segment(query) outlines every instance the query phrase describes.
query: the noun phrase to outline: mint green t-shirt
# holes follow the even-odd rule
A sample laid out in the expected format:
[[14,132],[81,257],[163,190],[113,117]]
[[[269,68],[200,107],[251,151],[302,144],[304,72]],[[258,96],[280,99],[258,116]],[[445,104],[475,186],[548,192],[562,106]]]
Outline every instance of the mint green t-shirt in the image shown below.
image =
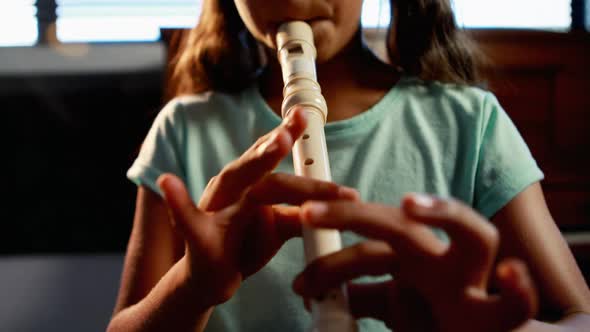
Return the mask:
[[[425,84],[417,79],[405,76],[373,107],[352,118],[327,124],[325,128],[333,181],[359,189],[363,200],[397,206],[405,192],[420,192],[454,197],[468,204],[489,218],[526,187],[542,179],[543,175],[514,125],[491,93],[475,88],[436,83]],[[256,88],[252,87],[238,94],[208,93],[173,100],[160,112],[147,136],[137,159],[126,175],[138,185],[144,185],[158,193],[156,179],[164,172],[174,173],[184,179],[194,200],[198,201],[208,181],[228,163],[238,157],[261,136],[280,124],[281,119],[270,109]],[[291,282],[304,266],[302,240],[293,238],[285,245],[266,267],[248,279],[230,301],[217,307],[207,327],[207,331],[305,331],[311,321],[301,301],[291,290]],[[361,331],[389,331],[381,322],[365,319],[360,322]],[[277,171],[292,173],[292,161],[290,157],[280,164]],[[343,239],[345,246],[360,240],[356,235],[345,233]]]

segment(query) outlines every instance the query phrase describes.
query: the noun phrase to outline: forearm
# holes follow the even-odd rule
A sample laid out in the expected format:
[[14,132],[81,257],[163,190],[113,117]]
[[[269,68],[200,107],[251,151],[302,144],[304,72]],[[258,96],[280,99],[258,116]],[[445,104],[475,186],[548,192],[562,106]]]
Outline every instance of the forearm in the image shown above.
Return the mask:
[[145,298],[136,304],[124,309],[115,315],[109,324],[108,332],[125,331],[129,332],[142,331],[188,331],[203,331],[212,312],[214,307],[199,303],[199,298],[186,282],[183,258],[172,267],[156,285]]
[[582,332],[590,330],[590,314],[586,313],[577,313],[569,316],[555,323],[546,323],[538,321],[532,320],[528,322],[513,332]]

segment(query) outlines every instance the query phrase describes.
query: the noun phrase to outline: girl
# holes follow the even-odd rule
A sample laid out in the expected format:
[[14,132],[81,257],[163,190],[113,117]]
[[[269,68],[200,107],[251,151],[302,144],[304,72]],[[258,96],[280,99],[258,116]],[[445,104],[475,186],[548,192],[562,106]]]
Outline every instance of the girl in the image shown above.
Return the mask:
[[[359,244],[360,236],[344,233],[347,249],[317,261],[295,280],[295,291],[308,297],[339,283],[361,275],[395,274],[395,281],[350,286],[352,311],[359,317],[374,317],[399,331],[506,331],[521,325],[523,331],[583,330],[590,323],[590,293],[544,202],[539,183],[543,176],[510,120],[490,93],[470,86],[477,82],[473,49],[456,28],[448,0],[399,0],[392,4],[394,18],[389,29],[387,46],[392,65],[383,64],[364,47],[359,29],[362,0],[206,0],[198,26],[190,34],[175,67],[178,94],[191,94],[170,102],[157,117],[128,176],[139,185],[135,221],[128,248],[117,305],[109,331],[303,331],[309,324],[309,316],[288,285],[304,267],[301,240],[288,241],[299,234],[301,225],[337,227],[375,239]],[[306,20],[312,27],[318,51],[318,76],[330,111],[326,131],[334,181],[344,186],[293,177],[289,152],[294,141],[304,132],[306,120],[302,112],[295,111],[281,123],[282,83],[273,40],[278,24],[290,20]],[[564,319],[552,325],[534,321],[536,297],[532,279],[538,287],[541,305],[540,318]],[[384,323],[368,319],[360,321],[362,331],[386,331]],[[406,192],[423,192],[457,200],[412,194],[404,197]]]

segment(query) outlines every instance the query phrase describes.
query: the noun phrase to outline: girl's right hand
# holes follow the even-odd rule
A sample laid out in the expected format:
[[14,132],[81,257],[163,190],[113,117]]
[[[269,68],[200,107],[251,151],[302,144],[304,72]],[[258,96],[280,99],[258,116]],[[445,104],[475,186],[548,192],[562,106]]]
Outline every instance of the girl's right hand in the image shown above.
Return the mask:
[[[394,280],[372,283],[351,283],[348,291],[352,312],[358,317],[371,317],[383,320],[393,331],[482,332],[500,332],[511,331],[536,315],[538,296],[525,263],[515,258],[502,259],[496,266],[499,243],[499,233],[491,223],[470,207],[456,200],[413,194],[403,198],[401,208],[378,204],[355,202],[333,202],[306,203],[302,209],[305,225],[318,228],[334,228],[344,231],[352,231],[372,239],[320,258],[309,264],[293,284],[296,292],[307,298],[312,298],[355,278],[368,275],[392,275]],[[438,238],[430,227],[443,228],[451,239],[448,243]],[[497,292],[489,292],[491,278],[496,282]]]
[[[303,110],[294,110],[281,125],[260,139],[238,159],[229,164],[208,183],[197,208],[180,179],[170,174],[161,175],[158,182],[171,213],[174,225],[185,238],[185,255],[180,262],[185,264],[186,280],[204,308],[225,302],[234,294],[243,280],[263,267],[287,240],[300,234],[299,205],[308,200],[359,199],[355,190],[331,183],[283,174],[271,172],[290,151],[294,142],[303,132],[307,124]],[[275,205],[286,203],[296,206]]]

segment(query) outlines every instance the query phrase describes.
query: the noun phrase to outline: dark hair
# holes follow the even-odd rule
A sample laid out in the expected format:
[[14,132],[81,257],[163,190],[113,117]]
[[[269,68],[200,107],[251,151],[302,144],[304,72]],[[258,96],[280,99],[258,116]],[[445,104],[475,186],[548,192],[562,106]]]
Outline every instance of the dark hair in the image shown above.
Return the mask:
[[[204,0],[200,19],[198,25],[182,37],[177,54],[171,61],[170,87],[174,96],[197,93],[212,90],[229,92],[240,91],[253,83],[261,66],[258,44],[247,30],[238,13],[233,0]],[[395,41],[388,37],[387,48],[390,57],[405,73],[416,76],[426,81],[439,81],[461,84],[478,84],[476,48],[464,32],[457,27],[449,0],[392,0],[392,14],[396,10],[396,19],[392,21],[388,31],[396,30]]]
[[426,81],[438,81],[462,84],[478,84],[480,79],[477,68],[479,55],[474,42],[467,36],[465,32],[457,27],[449,0],[396,0],[397,14],[396,38],[394,42],[388,41],[387,47],[390,58],[407,73],[417,76]]

